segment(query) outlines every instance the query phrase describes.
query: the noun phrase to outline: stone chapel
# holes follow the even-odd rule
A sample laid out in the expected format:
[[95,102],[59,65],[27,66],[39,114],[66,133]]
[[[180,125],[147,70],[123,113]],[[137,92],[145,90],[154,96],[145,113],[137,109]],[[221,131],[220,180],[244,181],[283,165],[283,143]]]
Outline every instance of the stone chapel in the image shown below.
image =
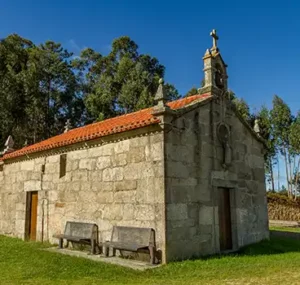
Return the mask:
[[198,90],[199,94],[166,103],[163,80],[161,80],[155,97],[156,106],[67,131],[62,134],[15,151],[10,137],[0,163],[0,234],[40,241],[58,242],[52,236],[62,232],[67,221],[95,222],[99,228],[99,241],[109,240],[113,225],[150,227],[155,230],[157,246],[162,255],[162,263],[180,259],[231,251],[269,237],[264,165],[264,142],[256,131],[238,114],[228,96],[226,66],[217,45],[218,36],[212,30],[213,46],[204,53],[204,86]]

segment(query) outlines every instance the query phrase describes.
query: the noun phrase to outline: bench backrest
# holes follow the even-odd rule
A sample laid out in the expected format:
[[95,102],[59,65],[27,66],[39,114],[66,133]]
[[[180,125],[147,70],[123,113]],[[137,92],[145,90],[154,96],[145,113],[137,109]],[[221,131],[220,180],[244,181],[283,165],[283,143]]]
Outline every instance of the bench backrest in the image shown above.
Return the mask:
[[150,228],[129,227],[119,226],[114,226],[112,232],[111,241],[116,242],[133,243],[137,244],[141,246],[155,246],[155,233],[154,229]]
[[98,227],[96,224],[90,223],[76,222],[72,222],[68,221],[66,224],[64,233],[65,235],[77,237],[89,239],[96,239],[97,241],[98,233]]

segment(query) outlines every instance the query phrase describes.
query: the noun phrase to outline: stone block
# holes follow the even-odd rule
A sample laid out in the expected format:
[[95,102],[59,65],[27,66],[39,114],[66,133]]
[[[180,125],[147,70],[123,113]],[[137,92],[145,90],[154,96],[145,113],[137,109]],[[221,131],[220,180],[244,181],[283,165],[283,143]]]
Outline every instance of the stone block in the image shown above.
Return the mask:
[[127,153],[119,153],[121,154],[117,154],[111,157],[112,162],[112,166],[114,167],[119,166],[123,166],[127,164]]
[[24,161],[20,162],[21,166],[21,170],[29,171],[33,171],[34,169],[35,161],[33,160],[27,160],[29,161]]
[[128,152],[130,147],[130,142],[127,138],[127,140],[120,141],[115,144],[114,150],[116,154],[121,153]]
[[124,176],[124,171],[123,167],[116,167],[112,169],[113,181],[119,181],[123,180]]
[[136,204],[125,204],[124,207],[124,211],[123,220],[126,221],[134,220],[136,215],[135,216],[136,208]]
[[137,187],[137,181],[135,180],[125,180],[121,181],[117,181],[114,183],[114,187],[115,191],[120,191],[135,190]]
[[91,171],[87,174],[89,175],[88,180],[94,182],[101,182],[102,180],[102,171],[100,170],[93,170],[95,171]]
[[67,154],[67,161],[70,160],[78,160],[83,159],[88,157],[88,150],[86,149],[82,149],[84,150],[78,150],[72,151]]
[[112,203],[114,201],[113,192],[109,191],[110,192],[106,191],[101,192],[97,193],[96,203],[103,204]]
[[164,179],[159,177],[150,177],[138,180],[137,190],[137,201],[140,203],[163,203],[164,201],[164,197],[165,193],[164,188]]
[[101,182],[99,185],[98,190],[101,191],[113,191],[114,189],[114,183],[112,182]]
[[167,220],[186,220],[188,217],[187,204],[179,203],[175,204],[168,204],[167,207]]
[[180,178],[186,178],[190,177],[189,169],[185,164],[181,162],[177,162],[173,161],[174,162],[168,162],[166,166],[167,166],[167,177]]
[[145,147],[141,146],[141,147],[130,148],[130,152],[128,152],[128,162],[131,163],[136,163],[141,162],[145,160]]
[[60,155],[51,155],[46,158],[46,163],[59,163],[60,159]]
[[264,168],[254,168],[253,170],[252,168],[252,173],[253,179],[257,181],[264,182],[265,180],[265,173]]
[[53,174],[54,173],[58,173],[59,171],[59,163],[48,163],[47,165],[46,163],[45,169],[45,173],[49,173]]
[[136,205],[136,220],[139,221],[153,221],[155,217],[154,207],[153,205],[145,204],[139,204],[141,205]]
[[105,205],[103,212],[103,219],[108,220],[114,221],[118,221],[122,220],[123,216],[124,216],[123,205],[124,204],[108,204],[110,205]]
[[25,181],[24,184],[24,191],[37,191],[41,190],[41,181],[36,180],[33,180],[29,181]]
[[[199,224],[202,225],[211,225],[213,224],[213,220],[214,208],[210,206],[201,205],[199,211]],[[215,219],[218,219],[218,216],[216,216]]]
[[95,159],[87,158],[83,159],[82,158],[79,162],[79,169],[95,170],[93,169],[95,169],[96,161]]
[[67,161],[66,166],[66,171],[68,172],[77,170],[79,167],[79,160],[74,160],[70,161],[71,160]]
[[96,193],[92,191],[79,191],[78,195],[79,201],[85,202],[89,202],[91,204],[95,203],[96,199],[98,198],[97,193]]
[[40,180],[42,175],[41,172],[29,172],[28,179],[31,180]]
[[93,147],[89,149],[88,150],[88,156],[86,156],[92,158],[101,156],[103,152],[101,150],[102,146],[96,146],[98,147]]
[[114,197],[114,202],[117,203],[135,203],[136,201],[136,190],[130,190],[128,191],[123,191],[115,192]]
[[163,160],[164,155],[163,146],[163,142],[157,142],[146,146],[145,150],[146,158],[147,161],[158,161]]
[[87,181],[88,179],[88,171],[86,170],[77,170],[72,172],[72,181]]
[[197,221],[193,219],[188,219],[184,220],[174,220],[170,221],[170,224],[172,228],[182,228],[183,226],[188,227],[193,227],[197,225]]
[[69,189],[72,191],[79,191],[81,187],[81,185],[80,181],[73,181],[69,183],[68,188]]
[[98,158],[97,161],[96,167],[101,170],[109,167],[112,165],[111,161],[111,157],[109,156],[102,156]]

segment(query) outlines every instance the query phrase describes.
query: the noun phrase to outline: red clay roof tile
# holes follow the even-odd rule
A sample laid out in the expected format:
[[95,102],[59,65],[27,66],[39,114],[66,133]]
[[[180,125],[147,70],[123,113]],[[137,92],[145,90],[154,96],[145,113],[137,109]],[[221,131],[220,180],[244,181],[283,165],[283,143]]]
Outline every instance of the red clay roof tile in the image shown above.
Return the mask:
[[[21,156],[28,154],[51,149],[76,143],[90,140],[102,137],[108,135],[122,132],[139,128],[158,123],[160,122],[158,118],[152,115],[153,107],[145,109],[139,111],[123,115],[77,128],[32,145],[23,148],[7,154],[3,156],[1,160],[4,160]],[[169,107],[174,110],[182,108],[193,102],[200,100],[202,101],[212,96],[208,94],[201,95],[194,95],[167,103]]]

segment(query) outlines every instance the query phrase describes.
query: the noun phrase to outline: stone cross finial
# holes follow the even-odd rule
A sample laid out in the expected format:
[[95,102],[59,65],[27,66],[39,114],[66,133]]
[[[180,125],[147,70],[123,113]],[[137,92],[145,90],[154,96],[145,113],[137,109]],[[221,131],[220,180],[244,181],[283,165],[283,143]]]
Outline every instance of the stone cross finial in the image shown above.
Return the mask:
[[5,143],[5,148],[3,152],[3,154],[13,151],[14,141],[11,135],[9,135]]
[[67,120],[64,127],[64,133],[68,132],[71,128],[71,126],[70,119],[67,119]]
[[154,99],[157,104],[157,105],[162,107],[166,105],[165,104],[167,100],[166,95],[164,89],[164,81],[161,77],[159,81],[159,86],[158,88],[155,96]]
[[214,28],[210,34],[211,37],[212,35],[213,41],[213,47],[211,48],[216,49],[217,49],[217,41],[219,38],[217,35],[217,33],[215,29]]

